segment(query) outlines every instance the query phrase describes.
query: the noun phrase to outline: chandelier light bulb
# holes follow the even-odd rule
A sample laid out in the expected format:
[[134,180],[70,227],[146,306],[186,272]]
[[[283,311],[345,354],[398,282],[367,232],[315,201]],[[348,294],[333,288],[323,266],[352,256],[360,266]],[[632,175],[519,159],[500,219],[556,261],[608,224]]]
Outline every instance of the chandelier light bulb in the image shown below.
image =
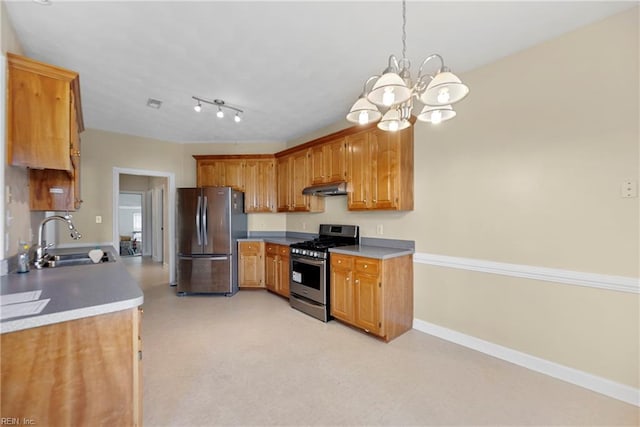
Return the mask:
[[439,110],[434,110],[431,114],[431,123],[433,124],[437,124],[441,123],[442,119],[442,112]]
[[382,99],[383,105],[388,107],[394,104],[395,100],[395,94],[392,87],[388,87],[384,89],[384,93]]
[[367,111],[361,111],[358,117],[358,121],[360,125],[364,125],[368,123],[369,121],[369,115]]
[[389,131],[390,131],[394,132],[398,130],[399,126],[399,125],[398,121],[394,120],[389,122]]
[[450,98],[449,88],[445,87],[439,90],[437,98],[438,102],[442,104],[449,104]]
[[224,113],[220,107],[219,106],[218,112],[216,114],[218,118],[222,118],[224,117]]
[[238,123],[242,120],[239,114],[240,113],[236,113],[236,115],[234,116],[234,120],[237,124]]
[[194,110],[197,112],[201,112],[202,108],[201,104],[200,103],[199,101],[198,103],[195,107],[194,105]]

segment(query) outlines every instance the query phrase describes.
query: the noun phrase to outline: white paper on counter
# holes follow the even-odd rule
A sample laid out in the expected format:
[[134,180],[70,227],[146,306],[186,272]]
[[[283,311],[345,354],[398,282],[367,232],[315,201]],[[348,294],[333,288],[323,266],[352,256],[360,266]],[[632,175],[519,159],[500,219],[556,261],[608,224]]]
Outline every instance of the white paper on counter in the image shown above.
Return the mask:
[[0,305],[14,304],[38,300],[43,290],[35,290],[37,291],[32,291],[16,293],[0,296]]
[[45,300],[32,301],[28,302],[4,305],[0,306],[0,318],[2,320],[15,317],[32,315],[40,313],[43,310],[50,300],[51,299],[43,299]]

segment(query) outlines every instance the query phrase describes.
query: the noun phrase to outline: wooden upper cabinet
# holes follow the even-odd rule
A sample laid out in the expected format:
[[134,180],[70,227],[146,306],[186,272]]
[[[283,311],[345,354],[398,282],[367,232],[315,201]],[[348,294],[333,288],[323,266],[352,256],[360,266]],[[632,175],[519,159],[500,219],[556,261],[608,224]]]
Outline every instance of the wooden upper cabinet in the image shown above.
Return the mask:
[[413,175],[413,129],[409,128],[399,132],[388,132],[376,129],[347,136],[347,180],[349,184],[348,209],[353,210],[413,210]]
[[296,211],[309,211],[308,201],[309,197],[302,194],[303,189],[310,184],[309,174],[310,156],[310,152],[307,150],[301,150],[291,155],[291,179],[290,177],[292,194],[291,203],[291,210]]
[[323,197],[303,195],[302,190],[311,184],[311,149],[303,149],[277,158],[277,180],[278,184],[277,188],[278,212],[320,212],[324,211],[324,201]]
[[346,181],[346,139],[344,137],[317,145],[310,148],[311,172],[311,184],[321,184],[342,181]]
[[221,161],[202,159],[204,160],[197,160],[197,187],[218,186],[222,186],[224,179],[224,168],[221,167],[222,163]]
[[197,166],[197,186],[201,187],[208,186],[228,186],[245,193],[244,198],[245,213],[263,212],[276,212],[276,182],[275,159],[273,155],[195,155]]
[[291,156],[283,156],[276,159],[277,167],[277,212],[285,212],[291,210],[291,185],[290,181],[291,173]]
[[236,190],[241,191],[245,191],[245,181],[244,176],[245,160],[228,160],[223,162],[224,168],[224,181],[223,186],[227,186],[231,187]]
[[81,111],[78,73],[16,55],[7,52],[8,66],[7,95],[7,158],[9,164],[38,169],[53,169],[73,172],[72,156],[73,150],[72,134],[84,131]]
[[255,160],[247,160],[245,164],[244,176],[245,182],[245,212],[276,212],[276,182],[275,159],[257,159]]

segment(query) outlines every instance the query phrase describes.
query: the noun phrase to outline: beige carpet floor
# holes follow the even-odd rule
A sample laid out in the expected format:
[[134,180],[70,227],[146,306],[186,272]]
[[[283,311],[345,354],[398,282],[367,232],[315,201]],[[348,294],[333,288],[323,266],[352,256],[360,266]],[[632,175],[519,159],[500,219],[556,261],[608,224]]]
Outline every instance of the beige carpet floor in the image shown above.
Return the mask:
[[167,281],[167,268],[139,258],[125,260],[129,270],[140,282],[145,294],[143,327],[144,421],[145,426],[284,425],[313,425],[332,426],[355,425],[421,425],[509,426],[640,425],[640,409],[633,406],[413,330],[387,344],[334,321],[325,324],[290,308],[287,301],[265,291],[241,291],[233,297],[207,296],[177,297]]

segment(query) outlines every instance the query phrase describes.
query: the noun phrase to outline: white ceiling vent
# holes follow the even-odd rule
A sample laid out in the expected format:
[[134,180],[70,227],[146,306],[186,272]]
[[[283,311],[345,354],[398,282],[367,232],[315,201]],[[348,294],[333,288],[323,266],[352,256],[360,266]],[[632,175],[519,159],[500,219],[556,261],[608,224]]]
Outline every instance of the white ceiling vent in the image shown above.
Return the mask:
[[158,109],[160,109],[161,105],[162,105],[162,101],[156,99],[150,98],[149,98],[147,102],[147,106],[151,108]]

